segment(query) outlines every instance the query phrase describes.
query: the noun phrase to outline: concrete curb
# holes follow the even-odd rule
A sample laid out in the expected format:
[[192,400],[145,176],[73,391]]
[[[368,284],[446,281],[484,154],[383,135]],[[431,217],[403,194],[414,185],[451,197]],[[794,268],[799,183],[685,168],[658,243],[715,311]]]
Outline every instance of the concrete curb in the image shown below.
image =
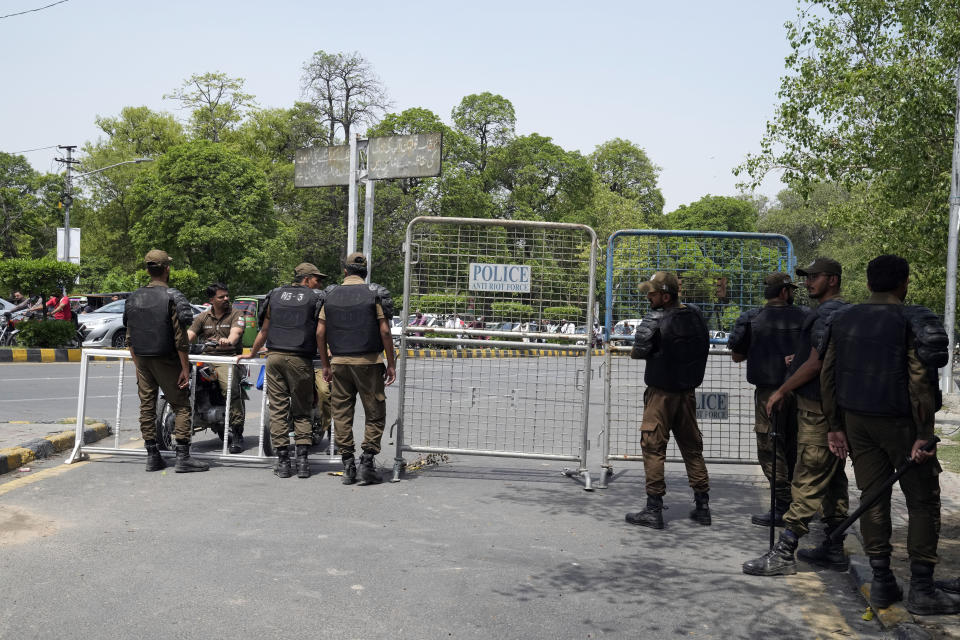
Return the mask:
[[[21,363],[80,362],[82,349],[76,348],[12,348],[8,349],[0,349],[0,363]],[[94,356],[93,359],[99,361],[115,360],[115,358],[104,356]]]
[[[15,447],[0,449],[0,475],[14,470],[34,460],[46,458],[73,447],[75,443],[76,430],[70,430],[32,440]],[[95,442],[110,435],[111,430],[105,422],[93,423],[84,429],[84,443],[90,443]]]

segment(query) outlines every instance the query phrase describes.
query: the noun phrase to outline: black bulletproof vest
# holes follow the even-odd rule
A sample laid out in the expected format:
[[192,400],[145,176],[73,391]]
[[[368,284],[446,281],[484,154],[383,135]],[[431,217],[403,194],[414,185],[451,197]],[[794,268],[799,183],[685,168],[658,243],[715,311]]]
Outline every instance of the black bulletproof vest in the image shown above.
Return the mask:
[[666,309],[659,326],[660,336],[659,349],[646,360],[645,384],[668,391],[682,391],[694,389],[703,382],[709,347],[709,339],[707,326],[699,309],[692,305]]
[[316,353],[317,305],[317,293],[309,288],[301,286],[283,286],[275,289],[267,296],[270,312],[270,325],[266,345],[269,350],[291,353],[311,357]]
[[[811,349],[818,348],[826,322],[836,310],[847,306],[846,302],[838,298],[832,298],[817,306],[806,318],[803,325],[798,343],[796,355],[787,371],[787,375],[791,375],[799,369],[801,365],[809,359]],[[795,393],[811,400],[821,401],[819,374],[797,389]]]
[[171,354],[176,349],[172,322],[170,316],[171,298],[167,287],[142,287],[130,295],[124,305],[126,324],[130,334],[131,345],[136,356],[159,356]]
[[344,356],[377,353],[383,351],[376,308],[377,296],[371,286],[364,284],[338,286],[328,293],[324,302],[327,344],[333,356]]
[[798,345],[804,320],[808,314],[804,309],[790,305],[767,306],[762,308],[751,322],[751,340],[747,360],[747,381],[758,386],[778,386],[785,380],[786,370],[785,357],[795,353]]
[[859,413],[886,416],[906,417],[912,415],[908,389],[907,334],[909,327],[899,305],[881,304],[859,304],[836,314],[832,321],[831,338],[836,348],[836,372],[837,402],[843,409]]

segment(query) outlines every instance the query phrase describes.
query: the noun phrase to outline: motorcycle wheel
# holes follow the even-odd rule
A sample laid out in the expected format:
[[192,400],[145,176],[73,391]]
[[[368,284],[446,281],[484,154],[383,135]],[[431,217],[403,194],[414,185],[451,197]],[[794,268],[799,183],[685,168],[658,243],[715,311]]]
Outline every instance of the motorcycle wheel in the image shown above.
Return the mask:
[[271,439],[269,425],[269,421],[264,421],[264,423],[260,437],[263,444],[263,452],[264,456],[271,457],[275,455]]
[[157,409],[156,427],[157,435],[157,445],[160,450],[172,450],[174,446],[175,440],[173,433],[175,420],[174,413],[168,402],[164,399],[161,399]]

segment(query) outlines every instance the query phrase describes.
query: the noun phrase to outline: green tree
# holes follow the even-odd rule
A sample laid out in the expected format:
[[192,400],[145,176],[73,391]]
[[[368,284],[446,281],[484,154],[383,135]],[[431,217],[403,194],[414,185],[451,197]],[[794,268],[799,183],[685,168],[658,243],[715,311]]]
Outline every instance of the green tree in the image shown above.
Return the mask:
[[[123,290],[130,287],[107,287],[108,274],[115,272],[108,282],[116,282],[140,266],[142,254],[138,255],[131,241],[130,231],[138,219],[130,195],[135,179],[148,169],[148,165],[122,165],[87,177],[78,182],[72,217],[75,225],[81,227],[82,284],[89,292],[100,289]],[[96,126],[107,136],[83,145],[82,171],[91,171],[125,161],[143,157],[157,158],[173,147],[184,142],[187,138],[183,128],[171,114],[156,112],[144,107],[123,107],[118,116],[96,118]]]
[[588,159],[575,152],[568,152],[552,142],[550,138],[536,134],[515,138],[506,145],[497,149],[491,156],[489,170],[495,186],[499,217],[510,219],[539,220],[552,222],[579,221],[581,211],[590,205],[593,195],[593,173]]
[[181,87],[162,97],[180,102],[182,108],[191,110],[190,127],[194,136],[216,142],[220,141],[224,133],[231,130],[244,118],[246,111],[255,105],[254,96],[243,91],[245,80],[241,78],[232,78],[221,72],[209,72],[202,74],[194,74],[183,82]]
[[805,196],[819,182],[836,182],[854,194],[848,202],[830,209],[828,223],[864,240],[868,253],[895,252],[910,260],[914,275],[911,299],[941,309],[945,272],[950,162],[954,134],[955,74],[960,54],[960,7],[952,0],[816,0],[801,7],[797,19],[787,24],[787,37],[791,48],[779,94],[780,102],[764,136],[760,154],[749,156],[737,172],[755,185],[770,171],[782,171],[786,183]]
[[717,196],[708,195],[689,205],[682,205],[667,216],[665,228],[676,229],[752,232],[757,232],[758,214],[754,204],[735,197]]
[[463,159],[481,173],[485,171],[492,147],[503,147],[515,137],[516,117],[512,103],[504,97],[489,92],[467,95],[452,111],[452,118],[457,130],[473,142],[473,149],[466,152]]
[[41,174],[33,169],[24,156],[0,152],[0,257],[41,257],[55,248],[56,238],[55,231],[59,218],[57,205],[63,181],[57,176]]
[[154,247],[165,249],[174,260],[175,266],[194,269],[203,283],[218,280],[228,282],[234,291],[262,291],[289,274],[279,272],[270,258],[277,254],[275,244],[277,228],[265,177],[250,160],[224,146],[205,140],[195,140],[169,150],[150,171],[138,178],[133,190],[133,206],[139,218],[131,234],[136,251],[141,254]]
[[615,138],[596,147],[590,158],[600,181],[613,193],[637,203],[647,224],[656,223],[663,212],[664,199],[657,185],[657,179],[660,169],[652,163],[644,150],[628,140]]
[[[76,278],[80,272],[79,266],[71,263],[57,261],[49,258],[35,259],[14,258],[0,261],[0,285],[11,290],[19,290],[27,294],[39,294],[44,301],[49,294],[65,290],[69,291],[73,289]],[[48,313],[45,304],[42,311],[45,318]]]

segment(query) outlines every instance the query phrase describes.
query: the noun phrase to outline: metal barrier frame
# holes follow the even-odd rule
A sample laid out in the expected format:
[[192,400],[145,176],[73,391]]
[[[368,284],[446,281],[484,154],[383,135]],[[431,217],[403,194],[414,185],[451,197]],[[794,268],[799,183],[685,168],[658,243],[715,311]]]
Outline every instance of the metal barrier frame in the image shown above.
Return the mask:
[[[569,461],[578,463],[578,469],[564,469],[564,475],[582,478],[584,490],[592,491],[592,482],[587,464],[591,359],[592,351],[589,335],[539,333],[535,332],[508,332],[430,327],[429,332],[437,334],[475,336],[537,338],[577,341],[585,339],[586,345],[512,342],[493,340],[482,340],[415,336],[418,343],[439,345],[519,350],[578,351],[582,353],[584,373],[582,396],[582,416],[579,453],[566,455],[531,453],[526,452],[419,446],[404,442],[404,420],[407,374],[407,357],[400,358],[398,365],[399,393],[395,440],[395,460],[392,482],[399,482],[406,465],[403,452],[435,453],[495,457]],[[487,227],[573,230],[585,233],[590,245],[588,290],[586,316],[588,332],[594,323],[594,301],[596,294],[596,268],[598,243],[595,231],[589,226],[580,224],[445,217],[420,216],[411,220],[407,227],[404,248],[404,286],[400,354],[406,354],[408,337],[424,327],[409,327],[413,236],[414,227],[418,224],[483,226]]]
[[[607,246],[604,332],[605,341],[609,341],[614,324],[613,306],[615,244],[618,238],[643,236],[652,237],[701,238],[721,238],[741,240],[768,240],[785,243],[786,258],[779,260],[779,269],[792,273],[796,266],[796,261],[791,240],[787,236],[780,234],[699,230],[664,230],[634,229],[617,231],[610,236]],[[613,362],[614,353],[628,354],[631,348],[605,344],[604,381],[604,407],[601,439],[602,461],[598,484],[598,488],[606,488],[608,479],[613,475],[613,460],[628,461],[642,461],[642,455],[611,454],[611,417]],[[724,348],[728,339],[711,338],[710,358],[730,357],[730,352]],[[757,459],[729,458],[705,458],[705,462],[727,464],[758,464]],[[679,461],[674,457],[668,457],[668,461]]]
[[[83,349],[81,355],[75,445],[65,464],[88,459],[90,453],[105,454],[144,458],[147,452],[142,448],[130,449],[120,448],[120,425],[125,362],[133,358],[128,350],[100,349]],[[90,360],[96,357],[105,357],[118,360],[120,364],[118,375],[117,408],[113,447],[84,446],[83,436],[85,419],[88,368]],[[259,443],[256,455],[246,454],[232,454],[228,452],[228,438],[224,436],[221,451],[217,453],[190,452],[193,458],[237,462],[273,462],[277,457],[264,455],[264,438],[270,437],[267,421],[267,394],[265,388],[262,395],[259,428]],[[241,358],[198,354],[188,356],[191,363],[235,364],[262,365],[266,362],[265,358]],[[224,414],[224,434],[229,433],[229,422],[234,368],[230,367],[228,371],[226,402]],[[196,367],[191,368],[191,407],[193,407],[196,388]],[[339,460],[333,454],[333,432],[331,427],[329,461]],[[161,455],[168,457],[175,456],[175,451],[161,451]]]

